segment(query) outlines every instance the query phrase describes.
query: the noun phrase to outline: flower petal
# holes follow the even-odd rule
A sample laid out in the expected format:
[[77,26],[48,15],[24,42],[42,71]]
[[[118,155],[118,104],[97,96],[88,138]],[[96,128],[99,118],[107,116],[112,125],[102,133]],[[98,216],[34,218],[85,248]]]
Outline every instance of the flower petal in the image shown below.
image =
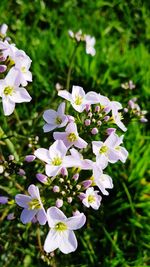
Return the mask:
[[73,231],[65,231],[61,233],[61,237],[59,245],[59,248],[62,253],[67,254],[72,252],[76,250],[77,248],[77,240]]
[[40,149],[35,150],[34,155],[41,160],[47,162],[45,163],[50,163],[51,161],[49,153],[49,150],[42,148],[38,148]]
[[32,210],[24,209],[21,214],[21,217],[20,218],[23,224],[25,224],[29,222],[31,222],[32,218],[33,219],[37,212],[37,210]]
[[60,241],[60,237],[56,230],[52,229],[51,229],[48,234],[45,241],[44,246],[44,250],[48,253],[52,252],[53,251],[58,248]]
[[39,188],[33,184],[32,184],[28,187],[28,191],[32,198],[39,199],[40,199],[40,197]]
[[28,204],[27,203],[31,201],[32,198],[29,196],[21,194],[17,194],[15,197],[15,200],[17,204],[21,207],[26,208],[28,208]]
[[70,231],[71,230],[75,230],[79,229],[85,224],[86,220],[86,216],[82,213],[80,213],[80,214],[69,218],[65,221]]
[[45,211],[44,208],[43,208],[39,210],[37,214],[37,220],[38,220],[40,225],[45,225],[47,221],[47,216]]
[[58,95],[65,99],[69,101],[71,101],[72,97],[70,93],[68,91],[64,90],[60,90],[58,93]]
[[55,228],[55,224],[61,221],[63,221],[67,218],[66,217],[62,211],[56,207],[52,207],[48,209],[47,212],[47,216],[49,227],[53,228],[54,226]]
[[3,97],[2,101],[4,113],[4,115],[8,116],[12,114],[15,108],[15,103],[11,101],[7,98],[4,99]]
[[16,89],[15,88],[15,93],[13,93],[10,97],[11,100],[16,103],[29,102],[30,102],[32,98],[31,97],[25,88],[21,87],[20,87]]

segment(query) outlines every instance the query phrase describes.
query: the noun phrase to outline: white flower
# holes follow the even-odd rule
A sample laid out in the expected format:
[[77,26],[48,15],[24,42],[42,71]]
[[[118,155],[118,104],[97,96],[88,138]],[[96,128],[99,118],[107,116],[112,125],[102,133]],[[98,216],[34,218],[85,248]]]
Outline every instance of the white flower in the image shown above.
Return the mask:
[[44,132],[48,132],[54,130],[56,128],[60,128],[66,126],[66,125],[68,121],[68,117],[64,114],[65,108],[65,104],[64,102],[60,104],[57,111],[50,109],[45,111],[43,115],[43,117],[46,122],[46,123],[43,127]]
[[100,203],[102,199],[102,198],[99,194],[98,196],[99,191],[94,191],[94,188],[93,187],[89,187],[86,191],[84,195],[84,197],[82,201],[82,202],[85,206],[89,208],[90,206],[94,209],[96,210],[100,207]]
[[2,97],[2,101],[4,113],[7,116],[13,113],[13,112],[15,108],[15,104],[18,103],[29,102],[31,101],[31,97],[30,96],[25,88],[19,87],[20,83],[19,79],[18,78],[18,71],[13,68],[9,71],[9,72],[5,78],[5,79],[0,81],[0,96]]
[[59,248],[62,253],[67,254],[72,252],[76,250],[77,248],[77,240],[73,231],[74,230],[80,229],[85,223],[86,219],[85,215],[82,213],[78,215],[68,218],[65,216],[63,212],[56,207],[52,207],[47,210],[47,217],[50,230],[46,238],[44,245],[44,250],[48,253],[52,252],[53,251],[58,248]]
[[97,96],[97,93],[93,92],[94,91],[88,92],[86,95],[82,87],[77,86],[73,86],[72,89],[72,93],[67,92],[69,91],[64,90],[60,90],[58,93],[58,95],[69,101],[70,101],[71,104],[76,111],[81,112],[84,110],[87,104],[94,104],[99,102],[99,100]]
[[94,47],[95,43],[96,42],[95,37],[91,37],[90,35],[86,35],[85,37],[86,47],[86,53],[92,55],[93,57],[96,53],[96,51]]
[[18,78],[20,82],[20,83],[22,86],[26,86],[27,84],[27,82],[32,82],[32,74],[29,70],[29,69],[31,65],[32,60],[27,56],[25,52],[21,50],[17,50],[15,53],[15,60],[14,58],[15,64],[15,69],[17,69],[19,73],[18,74]]

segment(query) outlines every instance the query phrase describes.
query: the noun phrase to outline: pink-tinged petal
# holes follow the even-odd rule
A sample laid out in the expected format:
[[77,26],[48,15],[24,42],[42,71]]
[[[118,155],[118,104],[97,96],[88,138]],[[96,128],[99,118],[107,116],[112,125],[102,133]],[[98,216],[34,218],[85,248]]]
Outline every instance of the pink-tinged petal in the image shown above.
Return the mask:
[[87,142],[82,139],[83,138],[78,137],[77,141],[74,142],[74,146],[75,146],[81,149],[84,148],[86,148],[88,144]]
[[4,113],[4,115],[8,116],[12,114],[15,108],[15,103],[10,100],[7,98],[3,99],[2,101]]
[[60,239],[59,248],[62,253],[67,254],[72,252],[76,250],[77,248],[77,240],[73,231],[65,231],[60,233],[61,238]]
[[114,120],[117,125],[121,130],[125,132],[126,130],[127,132],[127,129],[120,119],[119,116],[114,116]]
[[55,117],[56,119],[57,113],[55,110],[49,109],[50,110],[46,110],[43,115],[44,120],[48,123],[51,124],[53,124]]
[[39,188],[36,186],[32,184],[28,187],[28,191],[32,198],[39,199],[40,199],[40,197]]
[[92,92],[88,92],[85,97],[85,99],[86,103],[90,104],[94,104],[99,103],[99,94],[95,93],[97,92],[90,91]]
[[50,228],[54,228],[57,223],[65,220],[66,219],[67,219],[63,212],[59,209],[56,207],[52,207],[47,210],[47,215],[48,223]]
[[65,110],[65,102],[64,102],[60,104],[57,111],[59,115],[63,116],[62,115],[64,114]]
[[83,98],[84,100],[85,94],[85,93],[82,87],[78,86],[73,86],[72,89],[72,96],[73,100],[76,100],[76,97],[79,96]]
[[109,107],[111,102],[110,101],[107,97],[104,96],[99,94],[99,101],[100,105],[105,107]]
[[59,234],[56,230],[52,229],[51,229],[48,234],[45,241],[44,246],[44,252],[45,250],[48,254],[49,253],[53,251],[58,248],[60,242],[60,238]]
[[20,207],[27,208],[28,208],[28,202],[29,202],[33,199],[31,197],[26,195],[20,194],[19,194],[15,196],[15,200],[18,206],[19,205]]
[[98,175],[95,179],[95,182],[96,184],[104,195],[109,195],[108,191],[106,191],[106,188],[112,189],[113,188],[113,184],[112,179],[109,175],[103,174],[99,176]]
[[45,133],[53,130],[56,128],[57,128],[57,126],[53,124],[54,125],[50,124],[46,124],[43,126],[43,130]]
[[108,160],[110,163],[116,163],[119,159],[119,154],[118,150],[113,149],[109,149],[108,154],[107,152]]
[[37,210],[32,210],[24,209],[21,214],[21,217],[20,218],[22,223],[25,224],[29,222],[31,222],[32,218],[33,219],[37,212]]
[[[16,69],[14,67],[10,69],[6,77],[5,76],[5,80],[8,86],[11,86],[16,85],[17,78],[19,74],[18,70],[14,70]],[[17,85],[19,85],[18,83]]]
[[56,140],[63,140],[63,142],[66,138],[66,133],[64,132],[54,132],[53,134],[53,138]]
[[118,135],[113,132],[109,135],[109,137],[105,140],[104,144],[109,147],[112,148],[113,148],[120,145],[121,144],[123,139],[123,135],[119,137]]
[[40,225],[45,225],[47,221],[47,217],[46,213],[44,209],[40,209],[37,214],[37,220],[38,220]]
[[64,90],[60,90],[58,93],[58,95],[67,100],[70,101],[72,100],[72,96],[71,95],[68,91]]
[[124,164],[128,156],[128,151],[123,147],[119,147],[119,153],[120,151],[119,156],[120,162],[121,160]]
[[82,213],[76,216],[71,217],[65,220],[65,222],[67,225],[69,230],[75,230],[79,229],[85,224],[86,220],[86,216]]
[[52,159],[59,156],[59,157],[63,158],[66,154],[67,153],[67,149],[62,140],[58,140],[54,142],[53,145],[50,146],[49,150],[50,156]]
[[59,166],[55,166],[47,164],[46,163],[45,169],[46,175],[49,177],[54,177],[58,174],[61,169],[62,166],[61,165]]
[[73,157],[77,160],[79,160],[79,161],[83,158],[81,154],[74,148],[73,148],[69,150],[71,151],[70,152],[72,156]]
[[96,156],[100,154],[99,152],[101,147],[103,146],[103,142],[99,141],[92,141],[92,146],[93,152]]
[[118,110],[122,109],[122,107],[121,103],[120,103],[116,101],[111,101],[112,112],[113,110],[114,113],[119,111]]
[[15,89],[15,93],[13,93],[10,97],[11,100],[16,103],[29,102],[30,102],[32,98],[31,97],[27,91],[27,90],[21,87],[17,88],[19,89]]
[[41,160],[47,162],[45,163],[50,163],[51,161],[50,157],[49,150],[42,148],[38,148],[40,149],[35,150],[34,155]]
[[106,168],[108,164],[108,157],[105,156],[105,154],[100,154],[96,159],[96,164],[98,167],[98,169],[102,170]]
[[77,134],[77,127],[75,123],[74,122],[70,122],[67,126],[65,131],[68,133],[73,133]]
[[68,155],[69,156],[65,156],[63,160],[63,166],[67,168],[72,167],[80,167],[81,163],[80,164],[79,160],[77,160],[73,157]]

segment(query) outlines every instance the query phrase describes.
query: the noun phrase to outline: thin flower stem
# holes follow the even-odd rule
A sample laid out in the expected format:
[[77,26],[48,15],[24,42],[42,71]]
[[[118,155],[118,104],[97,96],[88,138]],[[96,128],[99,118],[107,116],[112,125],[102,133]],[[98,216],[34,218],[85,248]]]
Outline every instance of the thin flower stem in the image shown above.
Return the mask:
[[5,142],[10,152],[10,153],[14,155],[16,161],[19,161],[19,157],[17,153],[13,144],[9,138],[8,140],[8,138],[4,132],[1,126],[0,128],[0,137],[3,137],[4,138],[4,142]]
[[66,89],[69,90],[71,77],[71,73],[74,61],[77,49],[79,45],[79,43],[77,43],[73,51],[70,61],[70,66],[69,67],[67,76]]
[[37,239],[39,248],[41,253],[43,254],[44,253],[41,241],[40,230],[39,226],[37,229]]
[[22,124],[22,122],[21,122],[18,114],[15,108],[14,113],[14,114],[18,123],[18,124],[20,127],[24,135],[26,134],[26,131]]

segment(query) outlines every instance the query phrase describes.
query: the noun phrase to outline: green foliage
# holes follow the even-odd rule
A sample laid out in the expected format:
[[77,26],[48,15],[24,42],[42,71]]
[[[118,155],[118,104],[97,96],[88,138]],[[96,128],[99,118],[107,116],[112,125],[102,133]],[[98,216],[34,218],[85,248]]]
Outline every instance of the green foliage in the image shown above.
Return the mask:
[[[5,135],[0,132],[0,145],[6,159],[10,153],[7,147],[8,137],[14,145],[17,155],[21,155],[19,160],[23,161],[24,155],[32,153],[32,148],[28,148],[28,142],[32,142],[31,137],[40,136],[40,146],[47,144],[53,138],[49,135],[43,135],[42,127],[43,123],[42,112],[47,108],[54,108],[58,102],[55,85],[58,82],[65,87],[68,69],[72,52],[74,48],[74,44],[68,36],[68,30],[77,31],[81,29],[86,33],[96,37],[96,56],[92,57],[85,54],[84,46],[79,47],[76,55],[71,78],[71,84],[83,86],[87,91],[95,90],[104,94],[110,98],[122,102],[125,107],[130,97],[136,96],[142,109],[147,109],[148,103],[150,83],[150,55],[149,51],[150,31],[149,1],[142,1],[138,0],[124,1],[115,0],[111,1],[98,0],[92,1],[78,0],[36,0],[32,1],[26,0],[0,0],[0,23],[6,23],[9,27],[9,35],[18,48],[25,50],[32,60],[33,83],[28,87],[33,99],[31,104],[17,105],[16,109],[20,118],[15,115],[7,118],[0,114],[0,123],[5,131]],[[125,139],[126,146],[129,152],[129,159],[125,165],[119,164],[110,167],[109,172],[113,178],[114,187],[109,196],[103,198],[103,204],[99,211],[88,211],[87,218],[87,229],[78,231],[77,235],[79,242],[78,250],[70,255],[63,255],[57,251],[57,263],[53,258],[49,261],[51,266],[76,267],[98,266],[105,267],[148,267],[150,262],[149,252],[150,248],[150,226],[149,222],[150,216],[150,185],[148,179],[148,160],[150,153],[148,130],[148,126],[132,120],[129,124]],[[7,214],[13,211],[14,204],[10,204],[5,210],[0,206],[0,220],[1,224],[0,245],[1,254],[0,266],[9,267],[48,266],[43,261],[38,249],[37,230],[35,225],[24,226],[18,220],[6,221]],[[35,176],[36,172],[32,165],[26,167],[28,178],[24,179],[15,174],[12,166],[12,179],[4,178],[1,174],[0,181],[0,193],[8,196],[12,199],[20,191],[18,184],[25,188],[32,182],[36,182]],[[136,83],[136,89],[128,93],[119,85],[131,79]],[[42,245],[48,230],[41,226],[41,233]],[[16,214],[21,212],[15,207]]]

